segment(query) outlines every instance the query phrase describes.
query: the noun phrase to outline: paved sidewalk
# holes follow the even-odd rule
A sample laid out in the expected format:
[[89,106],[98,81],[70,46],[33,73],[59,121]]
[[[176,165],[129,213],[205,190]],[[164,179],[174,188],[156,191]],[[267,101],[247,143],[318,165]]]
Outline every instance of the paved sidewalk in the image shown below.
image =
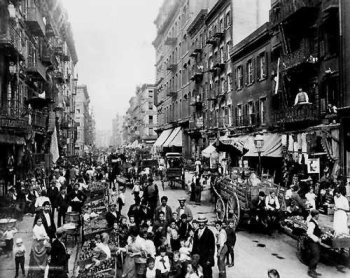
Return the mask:
[[[18,232],[15,236],[14,243],[17,238],[22,238],[26,249],[25,263],[26,275],[28,271],[29,260],[31,248],[32,247],[33,235],[32,230],[33,226],[34,216],[24,216],[22,221],[18,222],[16,226]],[[14,258],[7,258],[5,254],[0,257],[0,277],[2,278],[7,277],[5,278],[15,277],[15,265]],[[69,277],[72,277],[73,269],[77,252],[77,245],[73,248],[69,246],[66,247],[73,252],[69,261]],[[19,277],[22,277],[20,273]]]

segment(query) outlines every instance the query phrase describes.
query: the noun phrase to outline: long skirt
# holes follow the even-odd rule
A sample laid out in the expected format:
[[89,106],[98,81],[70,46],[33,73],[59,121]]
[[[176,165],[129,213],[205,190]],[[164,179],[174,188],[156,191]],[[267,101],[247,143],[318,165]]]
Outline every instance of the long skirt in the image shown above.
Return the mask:
[[122,277],[125,278],[132,278],[136,277],[136,267],[134,258],[133,258],[128,255],[125,258],[124,264],[123,267],[123,272]]
[[346,234],[350,233],[347,225],[347,215],[345,211],[341,210],[337,210],[334,214],[334,219],[333,224],[335,235]]
[[42,244],[38,243],[36,240],[34,240],[30,255],[29,265],[29,269],[27,277],[30,278],[44,278],[45,276],[45,272],[47,265],[47,260],[48,256],[46,247]]

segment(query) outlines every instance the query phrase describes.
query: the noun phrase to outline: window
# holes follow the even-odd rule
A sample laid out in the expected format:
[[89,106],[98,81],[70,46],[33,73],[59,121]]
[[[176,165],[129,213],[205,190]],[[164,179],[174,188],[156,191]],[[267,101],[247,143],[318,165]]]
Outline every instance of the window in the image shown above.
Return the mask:
[[243,85],[243,68],[242,66],[238,66],[236,69],[236,88],[239,89],[237,90],[242,89]]
[[153,110],[153,102],[150,101],[149,104],[149,110]]
[[228,107],[228,125],[231,126],[232,126],[232,107],[230,104]]
[[266,78],[267,76],[267,68],[266,57],[266,53],[262,53],[258,56],[257,71],[257,76],[258,80],[262,80]]
[[80,113],[80,109],[77,109],[77,112],[75,113],[79,114]]
[[229,93],[232,89],[232,76],[233,75],[229,74],[227,76],[227,84],[228,86],[227,87]]
[[253,125],[254,123],[254,105],[252,101],[248,103],[248,113],[249,125]]
[[154,135],[153,127],[150,127],[149,130],[149,134],[150,136]]
[[150,125],[153,124],[153,117],[151,114],[149,117],[149,123]]
[[236,122],[237,120],[237,126],[241,126],[243,123],[242,107],[242,105],[238,105],[237,108],[237,117]]
[[260,121],[262,125],[266,124],[266,98],[261,98],[260,100],[259,111],[260,109],[259,114]]
[[230,61],[230,56],[231,42],[227,42],[226,47],[226,57],[225,57],[227,61]]
[[226,27],[227,27],[231,26],[231,15],[229,11],[226,15]]
[[153,90],[149,90],[148,93],[148,95],[151,99],[153,96]]
[[247,63],[247,81],[248,85],[252,84],[254,81],[254,74],[253,61],[251,60],[250,59]]

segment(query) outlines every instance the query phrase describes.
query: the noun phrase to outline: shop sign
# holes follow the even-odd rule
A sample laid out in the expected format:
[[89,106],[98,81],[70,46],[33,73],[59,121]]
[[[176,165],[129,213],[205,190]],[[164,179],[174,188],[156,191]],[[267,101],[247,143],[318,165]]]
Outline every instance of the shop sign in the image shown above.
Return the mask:
[[10,128],[27,129],[28,126],[28,122],[27,121],[22,119],[4,118],[0,118],[0,125],[1,127]]
[[307,162],[307,170],[309,174],[319,174],[320,172],[320,159],[318,158],[309,158]]

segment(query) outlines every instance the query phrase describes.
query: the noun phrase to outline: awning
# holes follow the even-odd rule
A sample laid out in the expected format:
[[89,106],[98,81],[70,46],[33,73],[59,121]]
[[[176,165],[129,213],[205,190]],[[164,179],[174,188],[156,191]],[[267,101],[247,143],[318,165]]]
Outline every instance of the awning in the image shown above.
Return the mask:
[[203,150],[202,151],[202,156],[208,158],[210,158],[213,153],[217,153],[216,149],[213,145],[209,145],[208,147]]
[[[261,156],[268,157],[282,157],[282,145],[281,136],[280,134],[272,133],[265,133],[267,134],[263,134],[264,141],[264,145],[261,152]],[[254,140],[254,136],[247,136],[244,147],[245,146],[249,151],[244,156],[254,157],[258,156],[258,153],[255,147]]]
[[0,143],[3,144],[8,144],[21,145],[25,145],[25,139],[21,137],[15,135],[5,134],[1,134],[0,137]]
[[172,133],[173,129],[166,129],[168,130],[164,130],[157,139],[153,146],[154,147],[161,147],[163,144],[168,138],[171,133]]
[[[219,143],[218,146],[217,150],[224,150],[228,152],[230,152],[237,156],[241,156],[245,155],[248,151],[249,150],[245,147],[245,143],[244,138],[240,137],[235,138],[231,137],[229,137],[225,135],[225,136],[219,138],[219,142],[223,144],[221,147]],[[226,149],[225,147],[226,145]]]
[[176,127],[164,143],[163,146],[164,147],[174,147],[172,146],[178,147],[182,147],[182,131],[181,127]]

